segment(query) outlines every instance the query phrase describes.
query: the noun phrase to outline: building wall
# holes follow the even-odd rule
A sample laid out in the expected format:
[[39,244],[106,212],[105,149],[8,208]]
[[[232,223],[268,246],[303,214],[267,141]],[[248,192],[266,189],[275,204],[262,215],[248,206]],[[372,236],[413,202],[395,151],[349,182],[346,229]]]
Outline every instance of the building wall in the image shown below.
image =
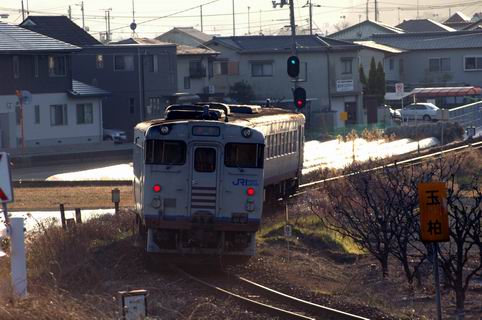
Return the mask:
[[[337,126],[343,126],[344,122],[339,119],[339,112],[346,111],[345,103],[356,102],[356,123],[366,123],[366,114],[362,104],[361,85],[359,81],[359,72],[358,67],[359,63],[369,66],[371,56],[375,57],[377,62],[383,60],[383,53],[379,51],[368,49],[361,50],[343,51],[332,50],[329,54],[325,52],[300,52],[299,56],[301,64],[300,78],[307,80],[298,84],[306,89],[309,104],[303,111],[310,119],[311,124],[316,128],[320,122],[320,113],[328,110],[331,102],[331,110],[337,110],[335,122]],[[286,70],[286,60],[289,54],[285,53],[272,53],[238,54],[235,50],[218,45],[212,48],[221,53],[216,60],[224,60],[239,61],[239,75],[214,75],[211,82],[215,87],[216,92],[229,93],[229,87],[239,81],[247,81],[254,90],[257,101],[262,102],[269,98],[276,103],[280,100],[292,100],[292,91],[293,83]],[[256,77],[251,74],[251,64],[257,61],[273,62],[273,75],[269,77]],[[352,60],[351,73],[345,73],[343,60]],[[328,73],[330,78],[330,84],[328,87]],[[342,88],[341,83],[349,84]],[[328,71],[328,59],[330,66]]]
[[[197,55],[177,55],[177,92],[185,92],[193,94],[204,93],[204,88],[210,84],[209,79],[208,64],[208,60],[207,56]],[[206,76],[199,78],[194,78],[190,77],[190,61],[195,61],[193,60],[201,61],[203,67],[206,71]],[[190,86],[189,88],[185,88],[185,77],[188,77]]]
[[[482,86],[482,70],[476,71],[464,71],[464,57],[473,55],[478,56],[482,56],[482,47],[475,49],[461,49],[412,51],[400,54],[393,57],[387,57],[385,60],[385,66],[387,74],[387,80],[400,81],[413,86],[423,86],[435,84],[442,85],[464,85]],[[432,72],[429,71],[429,58],[450,58],[450,71]],[[394,59],[394,70],[387,68],[390,59]],[[400,60],[403,60],[403,72],[400,71]]]
[[[69,96],[65,93],[52,93],[48,94],[33,94],[31,103],[27,105],[23,106],[23,134],[26,147],[31,147],[78,143],[92,143],[102,141],[102,100],[99,98],[74,98]],[[0,115],[8,115],[9,123],[9,133],[2,133],[2,137],[8,134],[9,140],[8,147],[13,148],[21,146],[19,140],[22,136],[21,125],[17,124],[17,114],[19,106],[17,97],[13,95],[4,95],[0,97]],[[50,106],[54,104],[63,104],[67,105],[67,125],[53,126],[51,123],[51,113]],[[93,109],[93,124],[77,124],[77,116],[76,103],[92,103]],[[40,123],[35,123],[35,105],[39,106]],[[3,146],[7,147],[6,140],[3,140]]]
[[388,32],[387,29],[378,26],[371,23],[363,23],[363,22],[354,27],[345,29],[328,36],[333,39],[342,40],[365,40],[370,38],[373,34],[377,34],[394,33],[392,32]]
[[[104,127],[125,130],[128,136],[132,137],[134,125],[145,119],[156,118],[162,116],[164,108],[169,104],[169,99],[177,90],[177,72],[176,49],[175,45],[158,46],[152,45],[141,46],[133,45],[115,45],[111,46],[97,46],[86,48],[73,57],[73,73],[74,79],[90,84],[109,91],[111,95],[104,100],[103,109]],[[130,71],[114,71],[114,55],[132,55],[134,59],[134,69]],[[148,61],[149,55],[156,55],[158,60],[158,72],[150,72]],[[103,68],[97,68],[96,58],[98,54],[103,56]],[[150,104],[151,99],[158,99],[160,106],[153,108]]]
[[166,42],[178,44],[185,45],[193,47],[197,47],[202,44],[200,41],[182,32],[178,32],[174,30],[164,34],[156,38],[157,39],[161,41]]
[[[48,66],[48,55],[40,55],[26,54],[22,55],[0,54],[0,95],[4,95],[15,94],[16,90],[28,90],[33,93],[65,92],[71,88],[71,72],[70,54],[60,54],[66,56],[66,76],[50,76]],[[19,60],[19,78],[14,78],[13,56],[17,56]],[[38,62],[38,77],[35,76],[34,61],[34,56],[37,56]]]

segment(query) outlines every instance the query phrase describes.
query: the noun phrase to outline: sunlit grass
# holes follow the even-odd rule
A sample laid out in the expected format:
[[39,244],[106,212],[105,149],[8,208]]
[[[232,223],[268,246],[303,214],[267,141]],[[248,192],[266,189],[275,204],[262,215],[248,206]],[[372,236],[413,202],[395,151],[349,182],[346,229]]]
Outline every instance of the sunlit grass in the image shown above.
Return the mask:
[[[289,241],[301,243],[305,240],[309,239],[316,243],[320,247],[357,255],[366,253],[358,247],[352,240],[324,227],[316,216],[307,216],[291,221],[293,237],[289,239]],[[274,241],[287,240],[284,236],[284,227],[286,223],[282,221],[276,223],[262,226],[262,227],[257,234],[257,241],[261,244],[270,241]]]

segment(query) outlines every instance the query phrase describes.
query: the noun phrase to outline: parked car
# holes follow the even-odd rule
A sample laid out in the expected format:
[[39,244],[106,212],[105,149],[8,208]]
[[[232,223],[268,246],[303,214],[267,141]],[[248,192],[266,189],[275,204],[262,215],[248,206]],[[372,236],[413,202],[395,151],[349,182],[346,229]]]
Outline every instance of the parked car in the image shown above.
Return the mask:
[[121,143],[126,142],[127,138],[126,134],[124,131],[116,129],[103,129],[103,140],[108,141],[112,141],[115,143]]
[[414,103],[404,107],[400,110],[400,114],[403,119],[409,120],[414,119],[427,121],[438,120],[441,118],[441,111],[438,107],[431,103]]
[[401,118],[400,111],[396,109],[389,105],[385,104],[381,105],[378,107],[385,110],[390,114],[390,117],[394,120],[400,120]]

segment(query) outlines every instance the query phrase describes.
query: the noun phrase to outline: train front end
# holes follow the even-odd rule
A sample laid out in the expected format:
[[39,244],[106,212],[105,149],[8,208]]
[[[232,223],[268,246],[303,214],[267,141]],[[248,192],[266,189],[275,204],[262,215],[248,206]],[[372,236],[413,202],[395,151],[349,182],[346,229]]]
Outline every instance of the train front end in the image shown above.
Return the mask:
[[146,246],[147,252],[193,254],[214,254],[251,256],[255,254],[255,234],[259,227],[262,212],[263,196],[263,180],[264,138],[262,133],[254,129],[220,121],[195,120],[160,123],[151,127],[146,131],[143,151],[143,173],[139,183],[140,210],[142,227],[146,230],[147,241]]

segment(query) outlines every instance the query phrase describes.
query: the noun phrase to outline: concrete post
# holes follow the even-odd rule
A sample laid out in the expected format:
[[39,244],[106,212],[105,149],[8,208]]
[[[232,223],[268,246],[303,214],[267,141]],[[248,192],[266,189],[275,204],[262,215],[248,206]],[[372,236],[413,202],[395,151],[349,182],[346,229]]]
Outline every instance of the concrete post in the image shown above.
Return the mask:
[[19,217],[13,217],[10,219],[11,243],[11,267],[12,285],[14,292],[17,296],[21,298],[25,298],[27,294],[27,282],[26,259],[25,253],[24,234],[24,222],[23,218]]

